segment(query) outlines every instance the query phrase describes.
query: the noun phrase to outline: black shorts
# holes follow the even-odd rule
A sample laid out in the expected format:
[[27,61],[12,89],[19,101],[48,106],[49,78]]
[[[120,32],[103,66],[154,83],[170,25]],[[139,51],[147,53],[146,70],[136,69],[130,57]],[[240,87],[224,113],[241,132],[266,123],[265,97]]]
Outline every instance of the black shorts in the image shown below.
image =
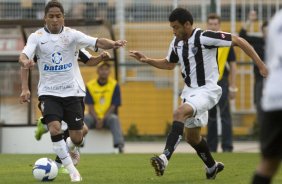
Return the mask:
[[57,121],[61,122],[62,120],[66,122],[68,125],[68,129],[71,130],[81,130],[83,126],[84,112],[85,107],[84,104],[83,97],[60,97],[45,95],[39,97],[39,109],[41,110],[45,123],[47,124],[53,121]]
[[261,150],[263,157],[268,158],[282,158],[282,110],[278,110],[280,111],[263,112],[260,133]]

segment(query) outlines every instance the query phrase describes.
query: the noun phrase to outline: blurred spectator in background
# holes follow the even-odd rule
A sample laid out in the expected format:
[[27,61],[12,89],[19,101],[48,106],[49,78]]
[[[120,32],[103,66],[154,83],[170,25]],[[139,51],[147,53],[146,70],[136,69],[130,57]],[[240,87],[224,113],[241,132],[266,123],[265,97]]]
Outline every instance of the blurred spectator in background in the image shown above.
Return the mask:
[[86,11],[86,4],[82,3],[77,3],[73,4],[73,5],[69,12],[69,17],[75,19],[83,19],[85,15]]
[[[256,11],[250,11],[248,19],[245,24],[241,29],[239,35],[241,37],[247,40],[253,47],[258,54],[262,61],[264,61],[265,57],[265,42],[267,31],[268,26],[268,22],[266,21],[262,24],[261,28],[262,36],[257,36],[249,35],[247,30],[251,29],[250,28],[257,19],[257,15]],[[260,101],[262,97],[263,81],[263,77],[260,75],[258,67],[254,64],[254,74],[255,78],[254,89],[254,102],[256,106],[257,122],[260,122],[261,118],[262,111]]]
[[108,0],[98,0],[97,5],[97,12],[96,19],[100,19],[105,20],[107,19],[107,12],[108,4]]
[[85,117],[85,122],[89,129],[98,129],[107,128],[111,131],[113,135],[114,147],[118,149],[119,153],[123,153],[124,143],[124,139],[122,133],[119,119],[117,115],[118,108],[121,104],[120,88],[116,80],[110,77],[109,78],[110,72],[110,64],[105,62],[98,66],[97,72],[98,74],[98,79],[93,79],[87,83],[87,90],[86,94],[85,103],[88,107],[89,112]]
[[[218,84],[222,89],[222,95],[217,105],[212,108],[209,112],[208,126],[207,141],[209,148],[211,152],[217,152],[218,142],[218,129],[217,122],[219,117],[217,117],[217,110],[219,110],[220,117],[222,128],[222,140],[221,138],[223,152],[232,152],[233,150],[232,122],[230,110],[229,99],[231,100],[235,98],[237,90],[236,83],[236,61],[235,63],[236,58],[233,46],[229,47],[224,47],[218,48],[217,53],[217,58],[220,75],[218,82]],[[216,14],[210,14],[207,19],[207,29],[214,31],[221,31],[221,18]],[[230,78],[228,77],[230,72]],[[229,78],[230,80],[230,85],[229,82]]]

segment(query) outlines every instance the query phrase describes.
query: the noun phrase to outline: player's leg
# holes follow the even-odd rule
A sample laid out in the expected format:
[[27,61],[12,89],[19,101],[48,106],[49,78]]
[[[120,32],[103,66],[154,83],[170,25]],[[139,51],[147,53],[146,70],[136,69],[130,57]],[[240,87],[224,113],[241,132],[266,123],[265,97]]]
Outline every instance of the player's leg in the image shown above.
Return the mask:
[[40,117],[37,121],[37,126],[35,132],[35,139],[39,141],[41,139],[42,135],[48,132],[48,128],[45,122],[44,121],[43,117]]
[[104,127],[110,129],[111,132],[113,136],[114,147],[119,149],[119,153],[123,153],[124,142],[124,138],[123,137],[121,128],[119,119],[117,115],[115,114],[110,114],[104,121]]
[[211,152],[217,152],[218,143],[218,139],[217,122],[217,106],[215,106],[210,110],[209,111],[208,125],[207,138],[207,143]]
[[255,174],[254,175],[253,179],[252,184],[270,184],[272,179],[278,170],[281,162],[281,158],[265,158],[263,157],[260,162],[258,166]]
[[53,142],[53,148],[54,152],[58,155],[64,166],[69,172],[71,177],[72,174],[73,175],[79,174],[77,170],[73,164],[72,160],[68,151],[66,143],[63,139],[63,137],[61,129],[61,122],[63,115],[63,109],[61,101],[62,99],[58,97],[46,96],[41,96],[43,97],[39,97],[40,103],[41,101],[43,116],[45,121],[48,126],[48,129],[50,133],[52,142]]
[[207,144],[206,140],[201,136],[201,127],[187,128],[186,126],[185,131],[185,138],[187,142],[188,143],[194,148],[197,153],[198,157],[199,156],[206,166],[206,175],[207,179],[215,179],[215,178],[217,174],[218,173],[224,169],[224,165],[222,163],[218,162],[216,162],[212,156]]
[[[58,156],[56,156],[55,161],[56,164],[59,169],[59,173],[65,174],[69,174],[68,170],[63,167],[65,166],[62,166],[62,162]],[[61,129],[63,130],[64,134],[63,136],[65,141],[67,142],[67,138],[69,137],[69,133],[67,125],[63,120],[62,123]],[[83,129],[83,134],[84,138],[86,136],[88,132],[88,128],[84,122]],[[73,161],[73,162],[75,166],[78,164],[78,161],[74,161],[76,162]]]
[[272,112],[264,112],[262,118],[260,133],[260,137],[261,149],[262,158],[259,165],[253,178],[252,184],[259,184],[263,183],[265,184],[269,184],[276,173],[278,169],[282,159],[282,149],[281,145],[282,139],[282,111],[274,111]]
[[[81,97],[66,97],[68,98],[64,98],[63,104],[64,110],[64,116],[63,120],[67,123],[69,131],[69,136],[66,141],[67,146],[69,150],[70,155],[74,164],[78,164],[79,160],[80,160],[79,147],[83,144],[84,140],[83,133],[83,128],[84,122],[83,124],[84,114],[83,98]],[[81,181],[82,179],[79,173],[78,172],[74,174],[70,174],[72,181]]]
[[157,176],[162,176],[166,167],[168,164],[168,162],[177,146],[182,138],[184,129],[184,120],[193,115],[193,111],[192,107],[187,104],[182,104],[174,113],[172,127],[167,137],[166,144],[164,149],[163,154],[159,155],[160,156],[155,156],[151,158],[151,163],[155,170]]
[[216,162],[212,156],[208,147],[206,140],[202,138],[200,133],[201,127],[207,126],[208,120],[208,110],[217,104],[220,98],[221,94],[221,88],[218,86],[207,87],[203,87],[196,90],[191,94],[186,96],[185,99],[187,99],[186,104],[191,106],[193,110],[193,114],[194,116],[190,118],[185,121],[185,138],[188,143],[194,148],[198,155],[206,165],[206,175],[207,179],[214,179],[218,173],[224,169],[224,165],[220,162]]
[[84,107],[83,98],[81,97],[69,97],[65,99],[64,104],[64,120],[68,125],[70,139],[66,139],[69,140],[70,140],[70,149],[82,145],[84,141],[84,137],[83,132],[86,133],[83,129],[84,125],[84,121],[83,123],[84,117]]

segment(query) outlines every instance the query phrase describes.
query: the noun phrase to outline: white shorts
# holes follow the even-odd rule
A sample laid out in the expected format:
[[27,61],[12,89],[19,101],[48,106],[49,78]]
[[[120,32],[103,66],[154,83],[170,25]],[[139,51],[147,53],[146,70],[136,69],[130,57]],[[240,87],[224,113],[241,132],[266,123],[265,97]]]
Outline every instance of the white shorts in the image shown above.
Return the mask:
[[196,88],[191,88],[185,85],[181,95],[182,102],[188,104],[193,108],[194,112],[194,114],[192,118],[188,118],[185,122],[185,127],[189,128],[202,127],[207,125],[208,121],[208,110],[209,110],[217,104],[221,96],[222,92],[222,90],[220,86],[216,85],[207,85]]

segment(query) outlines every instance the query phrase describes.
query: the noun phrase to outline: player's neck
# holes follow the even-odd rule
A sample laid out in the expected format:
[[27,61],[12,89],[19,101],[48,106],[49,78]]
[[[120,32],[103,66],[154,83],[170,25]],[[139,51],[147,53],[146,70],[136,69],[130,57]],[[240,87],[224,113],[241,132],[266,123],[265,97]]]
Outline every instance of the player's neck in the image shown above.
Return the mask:
[[49,29],[47,25],[44,26],[45,31],[51,34],[58,34],[62,32],[64,27],[63,25],[59,31],[53,31],[53,32]]
[[186,36],[185,36],[183,41],[186,42],[188,42],[188,40],[193,34],[195,29],[192,27],[189,31],[188,29]]
[[108,81],[107,77],[106,79],[100,78],[99,77],[98,82],[101,86],[105,85]]

